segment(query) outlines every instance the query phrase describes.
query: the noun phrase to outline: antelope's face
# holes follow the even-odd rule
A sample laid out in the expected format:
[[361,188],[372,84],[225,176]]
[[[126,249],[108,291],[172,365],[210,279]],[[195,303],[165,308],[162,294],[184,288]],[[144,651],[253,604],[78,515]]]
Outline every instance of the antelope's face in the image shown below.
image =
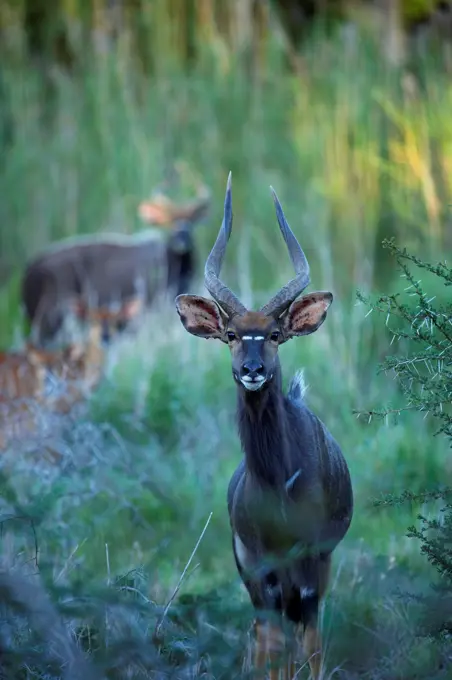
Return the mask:
[[205,284],[214,300],[192,295],[179,295],[175,300],[177,311],[186,330],[199,337],[220,339],[229,345],[232,359],[232,369],[235,380],[248,391],[258,391],[273,379],[279,345],[293,337],[309,334],[317,330],[324,321],[333,297],[330,292],[314,292],[297,299],[310,282],[309,267],[305,254],[288,224],[276,194],[272,189],[278,223],[289,251],[296,274],[259,312],[249,312],[236,296],[219,278],[219,274],[232,227],[232,207],[231,174],[229,174],[225,199],[223,221],[216,241],[206,263],[205,272]]
[[199,296],[189,295],[181,295],[176,298],[176,307],[183,325],[188,332],[199,337],[218,339],[228,344],[231,354],[233,376],[237,383],[250,391],[258,391],[271,381],[274,374],[279,345],[296,336],[307,335],[317,330],[324,321],[333,297],[330,292],[315,292],[304,296],[299,300],[292,303],[287,311],[277,319],[262,312],[245,311],[241,314],[226,315],[216,302]]
[[242,316],[233,317],[226,325],[226,338],[230,349],[232,362],[232,372],[235,380],[246,389],[252,391],[257,391],[272,379],[281,336],[281,332],[275,320],[258,312],[250,312]]
[[[138,214],[141,219],[154,227],[167,230],[168,234],[167,245],[171,253],[182,257],[193,249],[193,241],[192,232],[194,227],[207,213],[210,203],[210,191],[201,181],[198,185],[197,197],[186,202],[176,203],[160,190],[149,200],[145,200],[140,203],[138,209]],[[180,173],[180,168],[175,171]]]

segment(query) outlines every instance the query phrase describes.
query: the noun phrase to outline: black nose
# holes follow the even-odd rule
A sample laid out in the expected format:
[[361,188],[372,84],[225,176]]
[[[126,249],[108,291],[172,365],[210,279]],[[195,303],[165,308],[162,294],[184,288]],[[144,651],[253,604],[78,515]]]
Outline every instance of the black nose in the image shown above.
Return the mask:
[[242,371],[243,375],[253,376],[254,375],[262,375],[264,371],[264,366],[259,362],[255,360],[251,360],[246,362],[242,366]]

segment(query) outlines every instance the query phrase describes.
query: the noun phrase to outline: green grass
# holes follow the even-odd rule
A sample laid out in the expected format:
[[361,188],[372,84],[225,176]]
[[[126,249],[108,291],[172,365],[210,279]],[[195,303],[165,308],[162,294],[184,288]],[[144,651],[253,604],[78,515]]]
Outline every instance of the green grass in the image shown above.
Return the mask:
[[[373,45],[358,41],[354,58],[340,59],[345,47],[340,36],[305,47],[309,76],[304,84],[286,72],[277,40],[268,42],[270,68],[250,87],[239,57],[222,70],[209,52],[189,74],[167,65],[157,77],[145,79],[120,47],[96,56],[80,78],[58,80],[54,127],[43,129],[38,119],[43,89],[29,65],[18,60],[5,62],[4,80],[14,127],[13,143],[4,150],[0,189],[2,197],[1,256],[18,269],[0,292],[0,341],[4,348],[20,343],[19,281],[25,259],[57,238],[102,230],[128,232],[138,230],[137,205],[161,179],[166,163],[179,156],[190,162],[212,188],[214,199],[210,219],[196,230],[201,260],[209,251],[220,224],[226,176],[232,170],[235,221],[224,276],[249,303],[260,304],[292,275],[277,227],[268,186],[274,185],[312,264],[313,288],[334,290],[335,300],[324,326],[315,334],[289,343],[281,349],[285,385],[295,370],[304,365],[310,406],[325,422],[344,450],[353,477],[356,505],[352,528],[335,556],[332,589],[323,615],[330,677],[434,678],[441,654],[433,645],[416,641],[416,608],[397,597],[396,590],[424,590],[433,576],[414,541],[405,537],[406,528],[417,521],[418,508],[375,509],[372,501],[387,493],[422,490],[442,482],[451,469],[443,440],[434,437],[431,421],[408,413],[397,423],[367,423],[352,410],[401,401],[391,377],[377,376],[376,365],[389,350],[390,334],[355,304],[355,289],[403,287],[380,245],[387,235],[432,258],[444,252],[450,220],[446,205],[452,175],[450,117],[452,88],[438,64],[429,74],[417,100],[404,98],[397,75],[387,72]],[[185,334],[173,308],[166,317],[150,316],[137,337],[122,341],[112,352],[105,379],[86,410],[67,425],[58,442],[67,447],[62,468],[51,472],[39,464],[41,442],[33,456],[14,450],[2,459],[6,475],[2,513],[32,518],[39,546],[40,571],[55,594],[60,585],[88,598],[58,601],[72,628],[97,661],[109,666],[108,677],[120,678],[121,650],[105,640],[132,637],[152,668],[178,666],[180,677],[200,677],[203,660],[210,677],[239,678],[245,634],[252,610],[240,586],[232,556],[226,501],[227,483],[241,455],[234,424],[235,394],[227,348]],[[1,547],[6,565],[28,566],[35,544],[29,520],[4,521]],[[146,638],[168,600],[211,512],[212,518],[187,577],[164,622],[165,645],[159,654]],[[128,601],[131,612],[112,602],[106,632],[100,622],[104,593],[94,597],[98,588]],[[117,591],[124,583],[135,591]]]

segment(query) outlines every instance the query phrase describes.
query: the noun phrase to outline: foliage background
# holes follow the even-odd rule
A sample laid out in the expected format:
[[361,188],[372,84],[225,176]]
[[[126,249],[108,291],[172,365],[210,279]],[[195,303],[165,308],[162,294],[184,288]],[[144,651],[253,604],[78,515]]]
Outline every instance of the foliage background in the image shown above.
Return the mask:
[[[373,500],[387,493],[418,492],[444,482],[451,472],[449,455],[429,419],[409,413],[396,422],[357,418],[354,412],[380,402],[395,407],[404,401],[395,382],[376,372],[377,363],[397,349],[388,330],[357,302],[355,290],[403,291],[405,284],[380,242],[389,236],[430,261],[445,260],[451,248],[452,107],[449,44],[402,32],[415,3],[391,22],[360,2],[333,15],[318,14],[293,48],[284,31],[278,6],[268,3],[167,2],[155,0],[142,3],[60,2],[49,20],[40,3],[1,2],[1,99],[0,342],[5,349],[24,342],[18,287],[25,260],[54,240],[71,235],[101,231],[133,232],[141,227],[135,210],[177,157],[188,161],[211,187],[214,199],[209,220],[197,228],[200,268],[219,228],[227,172],[232,169],[235,221],[224,276],[248,305],[261,303],[292,275],[276,223],[268,186],[273,184],[311,263],[313,288],[332,290],[336,298],[326,323],[317,333],[281,348],[285,382],[298,367],[305,367],[309,404],[340,442],[351,468],[356,498],[355,516],[348,536],[337,552],[331,588],[323,614],[328,678],[447,678],[447,660],[435,641],[417,638],[417,607],[397,593],[408,588],[417,595],[427,590],[433,573],[405,528],[418,522],[419,504],[374,509]],[[15,574],[38,572],[69,632],[97,665],[93,677],[242,677],[242,659],[252,612],[233,565],[225,498],[228,480],[241,455],[234,427],[235,390],[225,348],[187,336],[171,309],[151,316],[137,337],[125,338],[111,351],[105,380],[86,408],[63,424],[43,416],[41,435],[22,450],[9,451],[2,459],[1,560]],[[12,584],[0,584],[4,599],[0,622],[0,643],[6,677],[72,677],[67,660],[74,650],[46,645],[28,630]],[[212,516],[181,589],[163,620],[164,644],[152,643],[152,634],[211,512]],[[42,460],[42,447],[51,437],[65,454],[61,468],[49,468]],[[391,53],[381,39],[382,28],[396,32],[405,49]],[[425,275],[429,295],[445,296],[443,289]],[[50,629],[40,618],[34,625],[42,633]],[[422,511],[433,517],[439,508],[431,504]],[[192,291],[203,292],[200,278]]]

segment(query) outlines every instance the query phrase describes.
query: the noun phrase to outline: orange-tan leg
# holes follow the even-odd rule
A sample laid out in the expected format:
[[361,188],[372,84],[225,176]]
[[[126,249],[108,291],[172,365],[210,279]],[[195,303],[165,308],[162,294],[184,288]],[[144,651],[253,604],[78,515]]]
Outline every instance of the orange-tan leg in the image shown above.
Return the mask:
[[322,650],[321,637],[317,627],[317,622],[313,622],[308,624],[304,633],[303,640],[303,649],[308,660],[311,672],[312,680],[319,680],[321,675],[322,661]]
[[[316,613],[306,626],[303,636],[303,651],[309,663],[312,679],[317,680],[321,677],[322,665],[322,642],[320,633],[318,629],[318,618]],[[322,560],[319,565],[319,601],[324,597],[329,581],[331,569],[331,554],[326,559]]]
[[[286,665],[285,660],[285,645],[286,641],[284,633],[280,626],[270,623],[267,625],[267,648],[269,657],[270,667],[269,680],[287,680],[284,673]],[[280,672],[284,674],[281,679]]]
[[256,670],[259,671],[259,675],[263,677],[263,670],[266,666],[266,646],[265,625],[258,621],[255,621],[254,627],[255,633],[255,638],[254,661],[253,665]]
[[[254,667],[257,672],[257,676],[262,678],[266,677],[270,680],[292,680],[295,676],[296,672],[292,644],[287,651],[286,646],[288,642],[281,627],[269,622],[259,622],[255,621],[255,644]],[[267,661],[270,667],[267,676],[265,673],[267,666]]]
[[294,652],[291,650],[289,653],[287,660],[287,680],[293,680],[296,676],[296,669]]
[[287,636],[286,640],[285,671],[284,680],[287,678],[287,680],[293,680],[296,676],[296,662],[299,656],[298,652],[299,642],[296,628],[292,628],[290,636]]

